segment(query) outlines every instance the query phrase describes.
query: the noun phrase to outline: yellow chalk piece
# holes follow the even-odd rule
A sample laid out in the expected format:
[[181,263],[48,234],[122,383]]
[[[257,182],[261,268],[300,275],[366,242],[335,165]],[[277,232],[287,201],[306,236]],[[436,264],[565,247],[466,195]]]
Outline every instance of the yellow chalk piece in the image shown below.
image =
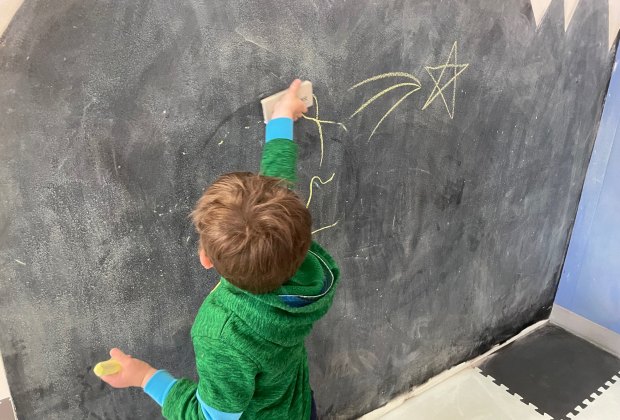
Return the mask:
[[110,359],[99,363],[93,369],[95,374],[100,377],[115,374],[121,371],[122,368],[119,362],[114,359]]

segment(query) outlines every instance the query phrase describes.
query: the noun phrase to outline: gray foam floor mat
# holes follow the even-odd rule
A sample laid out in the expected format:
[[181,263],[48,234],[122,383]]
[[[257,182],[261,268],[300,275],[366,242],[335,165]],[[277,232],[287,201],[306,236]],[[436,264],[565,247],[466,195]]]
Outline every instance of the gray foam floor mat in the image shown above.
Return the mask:
[[522,398],[524,404],[533,404],[541,414],[546,414],[556,419],[571,418],[578,415],[590,402],[620,380],[620,359],[556,326],[549,324],[509,345],[481,363],[479,367],[481,373],[492,379],[496,384],[505,386],[511,394],[515,394]]

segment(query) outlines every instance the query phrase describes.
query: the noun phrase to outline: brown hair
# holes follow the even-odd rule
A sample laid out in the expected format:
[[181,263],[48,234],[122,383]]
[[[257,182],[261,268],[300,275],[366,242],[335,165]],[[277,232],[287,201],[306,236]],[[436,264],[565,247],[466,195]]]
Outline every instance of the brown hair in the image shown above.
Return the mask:
[[311,215],[296,193],[288,189],[285,180],[253,174],[248,172],[236,172],[220,176],[204,193],[191,214],[194,224],[200,237],[200,244],[218,272],[231,283],[238,287],[256,294],[265,293],[275,290],[290,278],[298,269],[306,255],[311,242]]

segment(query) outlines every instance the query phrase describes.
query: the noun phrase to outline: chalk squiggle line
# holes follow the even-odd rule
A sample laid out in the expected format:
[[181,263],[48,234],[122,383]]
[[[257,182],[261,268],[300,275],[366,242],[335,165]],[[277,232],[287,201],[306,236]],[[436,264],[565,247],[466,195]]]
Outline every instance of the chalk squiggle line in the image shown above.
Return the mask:
[[333,173],[331,177],[325,181],[324,181],[318,176],[313,176],[310,181],[309,190],[309,196],[306,205],[307,209],[308,208],[312,199],[313,195],[313,187],[314,181],[315,179],[319,181],[322,185],[324,185],[332,181],[335,175],[335,173]]
[[337,221],[331,225],[325,226],[315,230],[310,233],[314,234],[323,230],[325,230],[333,227],[337,225],[339,221]]
[[302,113],[302,117],[307,120],[312,121],[316,123],[318,128],[320,141],[320,148],[321,152],[320,159],[320,163],[319,167],[321,167],[324,155],[324,141],[322,124],[333,124],[338,125],[343,128],[348,133],[347,127],[342,123],[333,121],[319,119],[319,105],[317,97],[313,94],[315,105],[315,117],[310,117],[303,114]]

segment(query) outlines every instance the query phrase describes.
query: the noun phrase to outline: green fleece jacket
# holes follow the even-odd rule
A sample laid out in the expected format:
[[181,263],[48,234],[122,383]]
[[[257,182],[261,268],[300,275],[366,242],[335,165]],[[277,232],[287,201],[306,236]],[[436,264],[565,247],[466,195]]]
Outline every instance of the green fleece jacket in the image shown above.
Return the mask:
[[[305,259],[296,274],[286,283],[274,292],[257,295],[238,288],[222,278],[214,290],[207,296],[198,313],[191,331],[199,380],[198,384],[186,379],[178,380],[169,391],[163,404],[163,414],[168,419],[204,419],[198,398],[205,404],[225,413],[243,413],[241,419],[268,419],[272,420],[309,419],[311,411],[311,394],[307,356],[304,340],[311,330],[315,321],[321,318],[331,306],[339,277],[339,270],[333,259],[321,246],[313,242]],[[297,145],[289,139],[274,139],[265,144],[261,164],[261,175],[279,177],[295,183]]]

